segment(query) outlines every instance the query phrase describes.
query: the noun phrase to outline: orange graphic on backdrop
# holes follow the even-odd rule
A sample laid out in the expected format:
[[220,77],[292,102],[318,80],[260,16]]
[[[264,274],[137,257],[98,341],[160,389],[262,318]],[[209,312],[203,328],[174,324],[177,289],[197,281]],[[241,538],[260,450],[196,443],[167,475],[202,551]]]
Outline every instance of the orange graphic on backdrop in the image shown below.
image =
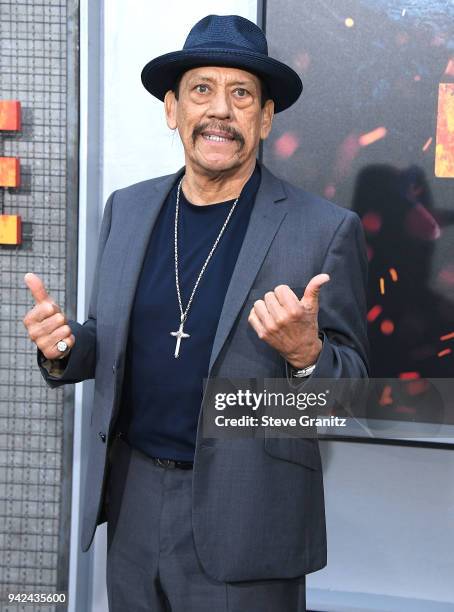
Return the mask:
[[0,215],[0,244],[11,245],[21,244],[21,216],[15,215]]
[[435,157],[435,175],[440,178],[454,178],[454,83],[441,83],[439,86],[437,126]]
[[20,163],[18,158],[6,157],[0,157],[0,187],[19,187],[20,183]]
[[21,109],[20,102],[15,100],[0,100],[0,130],[15,131],[19,131],[21,128]]

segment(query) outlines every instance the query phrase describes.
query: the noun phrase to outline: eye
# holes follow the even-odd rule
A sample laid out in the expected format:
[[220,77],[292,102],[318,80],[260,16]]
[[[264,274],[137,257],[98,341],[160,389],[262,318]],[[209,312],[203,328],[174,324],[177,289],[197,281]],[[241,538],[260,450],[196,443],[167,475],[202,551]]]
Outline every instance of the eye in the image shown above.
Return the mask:
[[236,88],[234,91],[235,95],[240,98],[244,98],[248,96],[249,94],[249,93],[246,89],[242,88]]
[[198,84],[195,88],[195,90],[199,93],[204,94],[208,92],[208,86],[205,84]]

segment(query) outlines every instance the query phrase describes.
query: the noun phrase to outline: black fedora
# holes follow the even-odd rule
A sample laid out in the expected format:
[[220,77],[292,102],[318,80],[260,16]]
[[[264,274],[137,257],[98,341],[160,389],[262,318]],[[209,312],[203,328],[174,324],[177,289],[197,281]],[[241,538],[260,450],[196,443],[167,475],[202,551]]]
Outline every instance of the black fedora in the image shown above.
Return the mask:
[[194,25],[189,34],[182,50],[165,54],[150,61],[142,70],[141,77],[144,87],[154,96],[163,101],[167,91],[173,89],[178,78],[184,71],[201,66],[223,66],[240,68],[255,74],[266,83],[270,97],[275,101],[275,112],[280,112],[291,106],[299,97],[303,88],[301,80],[297,73],[287,65],[268,56],[268,48],[266,38],[262,30],[254,23],[242,17],[235,15],[226,16],[208,15]]

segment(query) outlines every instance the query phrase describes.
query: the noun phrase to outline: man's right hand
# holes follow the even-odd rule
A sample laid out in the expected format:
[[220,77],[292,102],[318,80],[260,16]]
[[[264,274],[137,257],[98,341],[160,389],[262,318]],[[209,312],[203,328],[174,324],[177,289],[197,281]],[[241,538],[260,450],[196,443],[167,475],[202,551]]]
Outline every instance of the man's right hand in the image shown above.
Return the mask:
[[[28,331],[29,337],[41,351],[47,359],[52,360],[61,359],[67,356],[75,343],[75,338],[64,314],[59,307],[50,297],[47,292],[41,279],[36,275],[32,273],[27,273],[24,277],[25,282],[36,302],[36,305],[32,309],[28,311],[23,320],[24,325]],[[65,352],[60,352],[57,348],[57,343],[63,339],[69,347]]]

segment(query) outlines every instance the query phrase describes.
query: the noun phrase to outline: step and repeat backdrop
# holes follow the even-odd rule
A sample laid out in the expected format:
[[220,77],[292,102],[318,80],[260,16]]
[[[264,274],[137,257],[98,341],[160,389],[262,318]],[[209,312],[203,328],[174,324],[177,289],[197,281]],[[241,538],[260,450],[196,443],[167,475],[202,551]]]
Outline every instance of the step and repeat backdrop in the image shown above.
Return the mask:
[[[22,322],[24,315],[34,304],[22,278],[26,272],[33,271],[43,278],[55,300],[74,314],[74,292],[71,288],[76,276],[70,273],[77,260],[77,188],[73,178],[78,169],[73,159],[77,132],[71,122],[78,101],[68,91],[68,83],[75,84],[77,72],[73,59],[75,26],[77,19],[73,3],[65,0],[41,0],[37,2],[18,2],[14,0],[0,0],[0,259],[0,610],[7,612],[11,610],[52,610],[66,598],[68,576],[72,433],[72,388],[52,390],[44,383],[36,363],[36,348],[29,339]],[[50,594],[51,598],[43,599],[41,594]]]
[[[275,118],[275,129],[263,148],[263,161],[276,173],[301,187],[357,212],[364,226],[369,257],[368,322],[373,377],[406,380],[412,383],[408,396],[396,402],[385,401],[386,410],[404,413],[413,421],[430,422],[433,405],[424,408],[424,378],[452,378],[454,374],[454,4],[440,0],[323,0],[312,2],[267,0],[264,9],[265,23],[271,54],[289,62],[302,77],[304,88],[301,99],[294,107]],[[443,421],[443,415],[434,409],[433,421]],[[443,406],[441,412],[454,412],[454,406]]]

